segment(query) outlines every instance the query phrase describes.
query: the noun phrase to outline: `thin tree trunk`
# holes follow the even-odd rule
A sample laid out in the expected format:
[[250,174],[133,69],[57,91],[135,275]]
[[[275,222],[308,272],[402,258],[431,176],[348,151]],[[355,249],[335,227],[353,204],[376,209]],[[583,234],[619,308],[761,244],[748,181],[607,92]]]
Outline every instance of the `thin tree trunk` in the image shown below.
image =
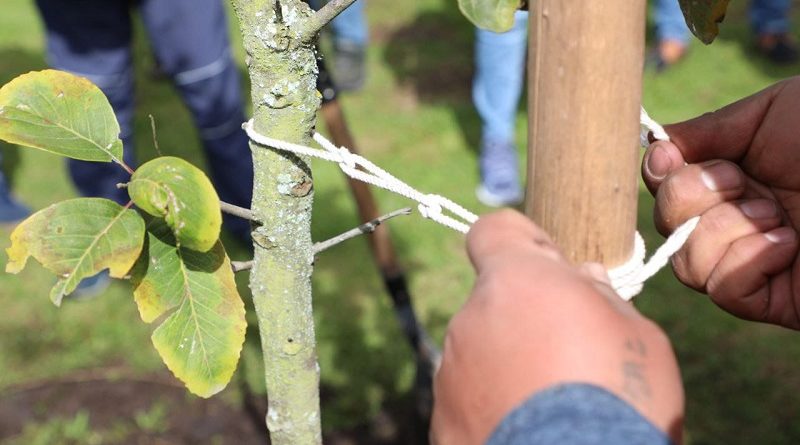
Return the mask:
[[[311,279],[313,254],[310,227],[313,192],[311,170],[306,159],[251,144],[255,171],[252,211],[255,219],[262,224],[253,230],[254,264],[250,274],[250,284],[261,337],[269,404],[266,421],[273,444],[321,444],[319,397],[319,376],[312,309]],[[301,37],[302,28],[314,12],[301,0],[232,0],[240,23],[251,81],[255,129],[263,135],[308,146],[320,98],[316,90],[316,62],[312,38]]]
[[637,141],[644,45],[645,0],[610,0],[599,2],[572,2],[560,0],[538,0],[532,3],[529,67],[529,156],[526,213],[549,232],[573,262],[598,261],[611,267],[628,260],[631,253],[636,220],[638,155]]

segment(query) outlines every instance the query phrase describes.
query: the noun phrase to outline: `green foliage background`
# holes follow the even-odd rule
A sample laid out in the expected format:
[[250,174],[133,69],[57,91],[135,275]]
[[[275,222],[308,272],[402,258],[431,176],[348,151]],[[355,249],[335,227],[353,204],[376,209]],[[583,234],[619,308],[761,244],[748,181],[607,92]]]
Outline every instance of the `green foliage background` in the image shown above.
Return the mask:
[[[360,145],[368,157],[421,189],[438,192],[483,213],[472,192],[477,180],[476,148],[480,125],[469,98],[473,30],[450,0],[419,0],[415,2],[368,3],[372,42],[368,53],[369,80],[364,91],[341,99]],[[797,443],[800,439],[800,335],[780,329],[737,321],[716,309],[712,303],[680,286],[667,271],[650,282],[636,305],[666,328],[677,350],[688,392],[687,426],[689,443]],[[46,297],[53,280],[41,267],[30,267],[19,276],[0,275],[0,393],[17,385],[65,376],[90,367],[144,374],[166,371],[149,341],[149,327],[140,321],[128,285],[115,283],[103,297],[87,302],[67,302],[58,310]],[[412,356],[401,337],[364,240],[358,238],[320,256],[314,279],[322,376],[326,391],[323,420],[326,430],[359,423],[375,415],[382,403],[404,397],[413,380]],[[800,67],[776,68],[755,56],[744,10],[747,2],[734,2],[716,43],[707,48],[694,41],[687,60],[663,74],[645,73],[645,106],[662,123],[690,117],[724,104],[797,72]],[[389,223],[410,278],[413,294],[422,319],[437,339],[441,339],[448,317],[459,307],[473,282],[460,235],[416,217],[405,217]],[[141,32],[137,33],[137,149],[141,162],[155,156],[146,114],[153,114],[159,124],[159,143],[164,154],[183,157],[202,167],[203,163],[189,117],[169,85],[148,75],[153,65]],[[30,1],[6,0],[0,18],[0,83],[4,83],[22,72],[45,67],[41,26]],[[2,146],[5,165],[19,196],[36,209],[74,196],[60,158],[39,151]],[[314,217],[314,239],[323,239],[356,225],[355,209],[342,176],[334,165],[314,163],[317,196]],[[652,200],[643,191],[640,202],[640,227],[651,246],[661,241],[651,226]],[[390,210],[409,204],[401,198],[376,190],[382,209]],[[523,104],[518,120],[520,154],[525,141]],[[233,403],[238,399],[234,384],[220,396]],[[0,249],[8,246],[9,229],[0,229]],[[230,247],[232,259],[245,259],[245,249]],[[251,377],[258,360],[248,360]],[[231,34],[239,41],[234,23]]]

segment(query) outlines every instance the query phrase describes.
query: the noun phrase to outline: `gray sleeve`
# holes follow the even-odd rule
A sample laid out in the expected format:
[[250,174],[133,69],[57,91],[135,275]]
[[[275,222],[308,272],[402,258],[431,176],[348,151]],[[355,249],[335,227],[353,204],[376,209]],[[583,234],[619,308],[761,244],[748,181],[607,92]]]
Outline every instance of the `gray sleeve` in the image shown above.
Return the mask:
[[612,444],[622,445],[637,444],[671,444],[670,439],[631,406],[605,389],[592,385],[575,383],[551,387],[536,393],[507,415],[493,432],[486,445],[589,445]]

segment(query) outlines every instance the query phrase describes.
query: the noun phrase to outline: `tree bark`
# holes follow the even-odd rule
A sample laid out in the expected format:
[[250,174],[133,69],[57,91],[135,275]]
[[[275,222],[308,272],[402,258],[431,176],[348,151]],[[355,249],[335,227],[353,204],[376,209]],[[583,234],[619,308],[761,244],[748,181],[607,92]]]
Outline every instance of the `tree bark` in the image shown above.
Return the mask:
[[[253,229],[254,264],[250,274],[250,283],[261,338],[269,403],[266,421],[273,445],[321,443],[319,396],[319,375],[312,308],[311,280],[313,252],[310,230],[313,193],[311,169],[306,159],[256,145],[251,143],[255,170],[252,212],[259,225]],[[301,0],[232,0],[240,23],[251,81],[255,128],[260,134],[294,143],[309,145],[319,103],[316,82],[317,73],[313,39],[301,38],[300,31],[314,12]]]
[[645,0],[609,0],[601,2],[567,2],[560,0],[537,0],[531,13],[529,56],[529,151],[526,213],[553,236],[572,262],[597,261],[611,267],[624,263],[631,255],[636,221],[638,155],[637,141],[644,45]]

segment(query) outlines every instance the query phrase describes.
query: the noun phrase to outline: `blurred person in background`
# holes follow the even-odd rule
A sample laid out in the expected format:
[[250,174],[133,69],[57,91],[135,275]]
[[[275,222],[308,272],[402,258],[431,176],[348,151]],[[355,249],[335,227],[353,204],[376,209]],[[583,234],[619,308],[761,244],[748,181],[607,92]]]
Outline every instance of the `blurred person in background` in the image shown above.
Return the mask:
[[[791,0],[752,0],[749,5],[748,16],[751,28],[755,38],[755,45],[757,52],[776,64],[790,64],[798,61],[798,49],[790,34],[790,22],[789,17],[791,4]],[[655,52],[655,59],[656,69],[662,70],[676,63],[685,55],[690,39],[690,34],[683,17],[678,0],[656,0],[654,20],[656,29],[657,46]]]
[[655,5],[654,18],[656,38],[656,47],[653,53],[656,70],[661,71],[678,62],[686,53],[690,40],[691,35],[677,0],[656,0]]
[[527,44],[527,33],[528,13],[524,11],[516,11],[514,24],[509,32],[499,33],[476,28],[474,58],[475,71],[472,87],[472,99],[481,121],[481,137],[479,153],[480,183],[476,191],[477,198],[485,205],[494,207],[513,206],[522,202],[523,192],[520,181],[515,139],[515,123],[517,110],[523,87]]
[[[335,85],[338,91],[359,91],[363,86],[366,79],[366,50],[368,43],[368,28],[365,11],[365,0],[357,0],[341,13],[328,25],[333,38],[334,50],[334,77]],[[318,10],[324,4],[324,0],[309,0],[309,5]]]
[[[36,0],[46,30],[47,58],[51,67],[87,78],[100,87],[108,98],[115,112],[121,128],[120,136],[124,144],[124,160],[128,165],[135,166],[133,121],[135,100],[132,52],[132,16],[135,8],[139,11],[160,70],[171,79],[191,113],[207,156],[211,179],[222,201],[250,208],[253,182],[253,165],[247,137],[241,127],[245,119],[238,69],[232,58],[229,40],[226,14],[221,0],[143,0],[136,2],[125,0]],[[68,163],[70,175],[81,195],[107,198],[123,204],[129,201],[126,190],[117,189],[116,184],[128,182],[128,174],[114,164],[88,162],[69,159]],[[249,225],[246,221],[225,215],[225,226],[240,240],[249,240]],[[104,289],[91,281],[109,282],[106,274],[100,274],[80,284],[78,292],[85,288]]]

